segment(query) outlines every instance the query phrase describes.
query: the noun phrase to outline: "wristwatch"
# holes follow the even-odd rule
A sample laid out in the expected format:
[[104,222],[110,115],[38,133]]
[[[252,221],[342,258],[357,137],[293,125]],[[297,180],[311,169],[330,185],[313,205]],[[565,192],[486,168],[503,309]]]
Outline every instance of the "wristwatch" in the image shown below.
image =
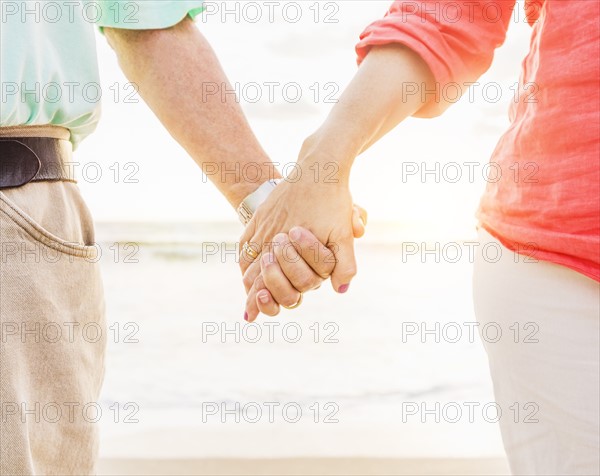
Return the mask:
[[247,196],[238,207],[237,210],[238,215],[243,225],[247,225],[258,207],[263,203],[275,188],[283,179],[270,179],[259,186],[257,190]]

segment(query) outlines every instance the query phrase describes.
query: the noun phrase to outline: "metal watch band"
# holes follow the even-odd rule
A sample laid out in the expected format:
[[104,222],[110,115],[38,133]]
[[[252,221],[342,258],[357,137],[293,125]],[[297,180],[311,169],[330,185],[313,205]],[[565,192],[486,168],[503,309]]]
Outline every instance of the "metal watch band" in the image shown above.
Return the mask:
[[247,196],[238,207],[237,212],[240,219],[243,225],[247,225],[256,210],[267,198],[270,194],[281,181],[283,179],[271,179],[260,185],[257,190]]

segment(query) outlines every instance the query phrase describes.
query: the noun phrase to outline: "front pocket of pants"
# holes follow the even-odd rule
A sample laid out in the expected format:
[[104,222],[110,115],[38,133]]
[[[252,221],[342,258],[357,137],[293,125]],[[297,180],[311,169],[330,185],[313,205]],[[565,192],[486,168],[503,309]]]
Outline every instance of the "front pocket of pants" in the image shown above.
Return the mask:
[[[5,193],[0,192],[0,220],[5,218],[25,232],[33,240],[37,243],[63,254],[92,261],[96,261],[99,256],[99,247],[94,243],[87,243],[75,242],[62,238],[51,232],[44,225],[33,220],[26,210],[12,201]],[[77,220],[91,220],[86,213],[82,213]],[[90,223],[78,223],[75,225],[87,228],[94,226]],[[35,202],[30,205],[35,207]]]

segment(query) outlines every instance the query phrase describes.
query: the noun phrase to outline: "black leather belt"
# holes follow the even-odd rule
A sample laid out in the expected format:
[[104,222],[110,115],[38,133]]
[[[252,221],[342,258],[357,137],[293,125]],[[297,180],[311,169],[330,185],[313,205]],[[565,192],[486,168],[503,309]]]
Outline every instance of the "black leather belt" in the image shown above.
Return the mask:
[[67,140],[44,137],[0,137],[0,189],[19,187],[31,182],[48,181],[64,181],[75,182],[70,166],[72,153],[72,144]]

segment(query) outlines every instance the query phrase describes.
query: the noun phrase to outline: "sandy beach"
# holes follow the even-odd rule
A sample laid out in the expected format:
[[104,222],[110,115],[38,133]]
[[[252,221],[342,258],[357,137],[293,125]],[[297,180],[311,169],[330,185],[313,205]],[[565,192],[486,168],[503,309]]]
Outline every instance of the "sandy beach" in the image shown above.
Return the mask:
[[326,475],[353,476],[378,475],[382,476],[421,475],[509,475],[507,463],[501,459],[399,459],[355,458],[291,458],[289,459],[236,459],[144,460],[101,460],[99,467],[99,475],[159,475],[176,474],[184,476],[193,475],[258,475],[262,476],[273,475]]

